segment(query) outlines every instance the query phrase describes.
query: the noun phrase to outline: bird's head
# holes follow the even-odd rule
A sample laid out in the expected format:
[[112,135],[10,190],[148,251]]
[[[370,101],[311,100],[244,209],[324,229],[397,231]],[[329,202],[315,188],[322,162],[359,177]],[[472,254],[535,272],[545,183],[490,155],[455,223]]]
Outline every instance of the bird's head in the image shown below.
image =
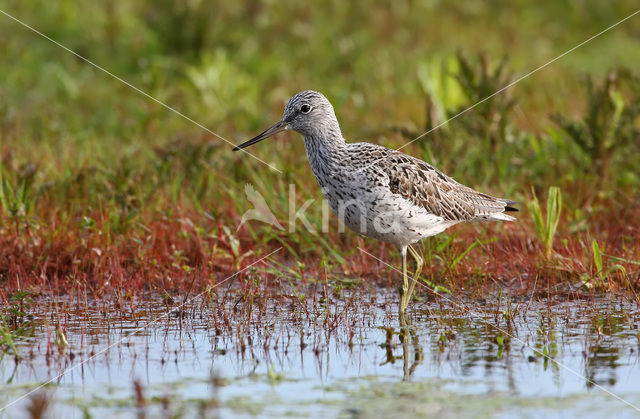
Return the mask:
[[234,151],[244,148],[261,141],[283,131],[289,130],[293,130],[305,136],[309,136],[318,135],[323,132],[338,131],[331,134],[340,135],[339,127],[333,107],[326,97],[320,93],[315,91],[308,90],[299,93],[292,97],[288,102],[285,108],[284,114],[282,119],[255,137],[235,147]]

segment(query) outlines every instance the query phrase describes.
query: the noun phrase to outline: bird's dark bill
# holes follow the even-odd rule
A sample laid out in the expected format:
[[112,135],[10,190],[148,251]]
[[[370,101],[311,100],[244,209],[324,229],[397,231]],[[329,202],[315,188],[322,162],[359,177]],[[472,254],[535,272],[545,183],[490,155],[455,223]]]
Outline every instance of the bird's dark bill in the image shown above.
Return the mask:
[[286,123],[280,120],[279,122],[270,127],[255,137],[233,148],[233,152],[244,148],[259,142],[270,137],[287,129]]

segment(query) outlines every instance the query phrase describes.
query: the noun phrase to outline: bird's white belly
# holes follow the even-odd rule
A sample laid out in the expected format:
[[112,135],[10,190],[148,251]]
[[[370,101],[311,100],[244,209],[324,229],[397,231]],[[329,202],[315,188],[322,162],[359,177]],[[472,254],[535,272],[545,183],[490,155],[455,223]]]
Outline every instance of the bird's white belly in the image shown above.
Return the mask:
[[345,195],[338,193],[341,191],[327,191],[326,197],[332,210],[339,220],[352,230],[365,236],[391,243],[402,247],[416,242],[424,238],[438,234],[456,223],[455,221],[446,221],[441,217],[431,214],[407,200],[380,189],[376,189],[372,191],[349,196],[345,199]]

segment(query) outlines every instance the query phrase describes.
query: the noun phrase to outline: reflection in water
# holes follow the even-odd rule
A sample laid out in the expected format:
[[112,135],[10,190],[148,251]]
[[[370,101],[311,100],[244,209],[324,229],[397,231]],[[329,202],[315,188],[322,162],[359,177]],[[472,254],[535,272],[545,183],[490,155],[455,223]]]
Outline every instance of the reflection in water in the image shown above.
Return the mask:
[[419,343],[418,334],[416,328],[412,325],[410,317],[406,316],[404,312],[399,312],[399,322],[400,328],[399,339],[402,345],[403,373],[403,381],[409,381],[417,366],[423,362],[423,350]]
[[[363,386],[378,386],[387,382],[433,383],[465,398],[470,394],[537,398],[587,394],[593,382],[623,396],[635,396],[640,388],[640,372],[637,364],[639,315],[637,306],[619,300],[506,302],[504,297],[492,301],[427,302],[414,305],[407,315],[399,319],[394,308],[396,295],[369,291],[342,292],[341,298],[327,298],[305,305],[299,296],[284,297],[276,301],[211,296],[168,317],[166,301],[150,299],[124,308],[106,302],[40,301],[29,314],[18,319],[25,332],[17,341],[18,358],[6,352],[0,363],[0,407],[70,367],[78,367],[53,381],[52,391],[54,411],[72,417],[83,410],[95,414],[127,414],[145,408],[169,409],[170,404],[183,403],[181,413],[212,409],[218,412],[275,415],[306,410],[336,415]],[[29,402],[25,399],[0,414],[7,418],[24,411]],[[587,378],[578,378],[544,357],[552,357]],[[162,318],[150,327],[136,330],[148,322]]]

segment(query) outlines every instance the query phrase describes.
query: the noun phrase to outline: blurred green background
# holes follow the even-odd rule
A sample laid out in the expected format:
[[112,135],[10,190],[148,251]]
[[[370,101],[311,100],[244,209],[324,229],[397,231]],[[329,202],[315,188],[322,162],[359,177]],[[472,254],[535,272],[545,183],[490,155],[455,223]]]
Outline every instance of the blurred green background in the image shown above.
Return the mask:
[[[637,1],[526,1],[447,2],[434,0],[381,3],[333,1],[314,3],[281,0],[218,2],[197,1],[1,1],[0,8],[234,143],[243,141],[279,118],[286,100],[301,89],[320,90],[332,100],[347,139],[371,141],[396,148],[630,14],[638,7]],[[165,211],[173,205],[204,212],[235,225],[238,214],[249,208],[241,186],[253,183],[281,217],[286,217],[287,184],[295,183],[310,189],[307,196],[299,192],[300,201],[319,195],[298,135],[291,133],[249,150],[285,173],[281,175],[242,153],[231,153],[231,146],[3,15],[0,15],[0,131],[5,215],[37,224],[58,216],[71,226],[83,227],[92,212],[113,221],[109,228],[117,234],[157,211]],[[561,186],[576,227],[586,204],[606,210],[609,203],[637,201],[640,121],[638,79],[632,70],[640,68],[640,19],[640,14],[402,150],[431,162],[460,181],[499,195],[527,201],[532,186],[540,191],[553,184]]]

